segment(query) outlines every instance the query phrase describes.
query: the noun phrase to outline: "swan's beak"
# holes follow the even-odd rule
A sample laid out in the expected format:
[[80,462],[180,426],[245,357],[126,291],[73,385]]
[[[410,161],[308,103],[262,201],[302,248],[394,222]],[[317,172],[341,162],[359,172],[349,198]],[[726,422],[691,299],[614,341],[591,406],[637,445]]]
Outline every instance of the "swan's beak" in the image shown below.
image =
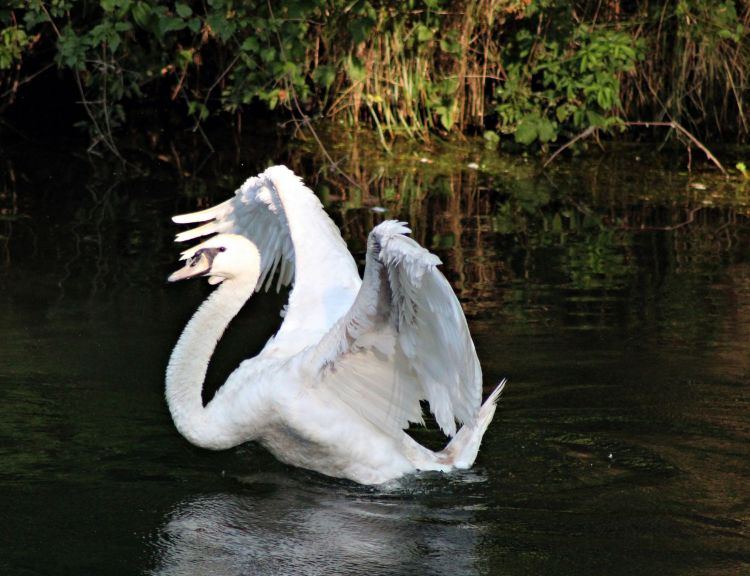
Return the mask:
[[213,260],[217,252],[217,249],[205,248],[197,251],[191,256],[186,259],[186,263],[183,268],[172,273],[168,278],[168,282],[173,282],[187,279],[199,276],[207,276],[211,271]]

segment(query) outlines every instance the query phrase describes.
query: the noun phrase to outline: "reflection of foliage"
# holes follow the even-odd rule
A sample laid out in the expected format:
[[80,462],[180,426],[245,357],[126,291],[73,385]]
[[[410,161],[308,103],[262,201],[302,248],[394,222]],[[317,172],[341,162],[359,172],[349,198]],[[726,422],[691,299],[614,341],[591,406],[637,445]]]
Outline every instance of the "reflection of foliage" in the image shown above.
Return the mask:
[[[516,182],[505,201],[499,203],[493,218],[493,228],[499,234],[515,236],[520,240],[518,244],[534,254],[542,254],[547,266],[564,273],[566,281],[559,277],[554,281],[564,283],[575,289],[616,288],[622,284],[624,279],[632,270],[632,266],[628,265],[626,255],[630,240],[628,236],[610,225],[601,214],[596,213],[589,207],[581,207],[575,197],[560,198],[558,193],[543,182],[527,181],[523,183]],[[528,278],[533,270],[527,268],[523,275]],[[542,277],[549,278],[549,272],[542,270]],[[528,265],[530,261],[527,255],[521,260]]]
[[[100,291],[119,286],[147,286],[160,282],[176,254],[169,215],[220,202],[250,174],[267,166],[266,154],[285,160],[319,193],[358,258],[362,257],[370,228],[387,217],[403,219],[413,228],[415,238],[442,257],[445,271],[469,312],[516,315],[529,321],[547,321],[568,304],[587,309],[594,300],[608,310],[606,295],[622,295],[646,283],[655,291],[666,275],[678,284],[695,274],[717,274],[725,264],[740,261],[749,241],[743,226],[750,215],[750,200],[737,183],[707,179],[702,187],[691,187],[689,177],[641,160],[637,179],[626,153],[600,161],[561,165],[542,179],[523,159],[487,160],[484,150],[467,146],[395,152],[388,160],[351,144],[347,150],[331,148],[349,158],[346,170],[358,188],[332,170],[315,173],[318,149],[268,152],[253,160],[238,159],[234,153],[217,153],[208,159],[176,154],[169,164],[145,163],[121,182],[113,180],[111,167],[102,162],[93,170],[82,164],[43,162],[57,177],[49,182],[36,166],[25,166],[22,153],[12,163],[16,177],[11,191],[20,212],[7,248],[11,269],[26,256],[28,266],[44,266],[29,255],[31,247],[56,246],[66,276],[54,278],[65,286]],[[54,224],[42,228],[34,224],[46,219]],[[563,287],[568,301],[558,300]],[[696,301],[685,307],[706,305]]]
[[581,242],[571,243],[565,251],[565,260],[563,265],[569,272],[572,286],[583,289],[603,288],[608,289],[619,288],[627,277],[635,271],[633,264],[628,265],[622,243],[617,240],[615,231],[603,227],[590,235],[586,233]]

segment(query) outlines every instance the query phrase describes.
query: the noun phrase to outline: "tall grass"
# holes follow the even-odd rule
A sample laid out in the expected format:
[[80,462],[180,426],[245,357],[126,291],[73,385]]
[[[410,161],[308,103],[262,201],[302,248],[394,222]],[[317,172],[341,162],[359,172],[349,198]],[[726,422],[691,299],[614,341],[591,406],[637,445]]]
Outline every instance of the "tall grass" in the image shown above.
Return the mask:
[[733,139],[747,141],[750,131],[750,120],[746,106],[750,92],[750,2],[737,2],[680,1],[675,6],[670,3],[637,2],[637,10],[627,16],[639,24],[632,33],[647,42],[646,57],[637,68],[637,73],[623,84],[623,105],[628,117],[654,120],[673,119],[709,139]]
[[364,123],[374,126],[383,140],[398,135],[426,140],[434,132],[455,130],[463,132],[470,127],[481,127],[489,110],[488,86],[502,78],[502,62],[498,31],[502,30],[506,18],[521,14],[528,1],[518,0],[481,0],[477,2],[454,2],[434,10],[423,7],[405,10],[392,6],[383,6],[377,12],[366,37],[358,41],[355,37],[349,46],[339,45],[330,55],[334,56],[341,71],[335,99],[325,111],[330,118],[345,120],[355,126]]

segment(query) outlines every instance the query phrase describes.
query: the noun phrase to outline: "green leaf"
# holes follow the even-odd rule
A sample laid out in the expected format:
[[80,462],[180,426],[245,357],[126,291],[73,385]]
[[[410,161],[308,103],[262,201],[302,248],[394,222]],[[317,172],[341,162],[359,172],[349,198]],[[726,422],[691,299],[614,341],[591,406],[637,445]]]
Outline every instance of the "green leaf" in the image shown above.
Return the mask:
[[179,2],[175,4],[175,11],[181,18],[186,19],[190,17],[193,13],[192,9],[189,5]]
[[82,38],[78,36],[72,26],[68,25],[62,31],[58,40],[58,52],[57,57],[58,63],[66,67],[76,70],[83,70],[86,66],[86,45]]
[[260,51],[260,55],[263,62],[269,63],[274,61],[276,57],[276,49],[273,47],[266,47]]
[[228,20],[223,12],[212,12],[207,16],[206,21],[209,27],[222,42],[226,42],[233,36],[235,29],[235,24]]
[[295,62],[285,61],[282,66],[283,73],[293,79],[300,77],[301,66]]
[[559,212],[556,212],[552,220],[551,227],[551,231],[557,234],[562,233],[563,229],[563,225],[561,216]]
[[347,74],[352,82],[356,82],[363,81],[366,77],[366,72],[363,64],[361,60],[355,56],[350,56],[346,64]]
[[96,47],[107,43],[112,32],[113,31],[110,22],[104,21],[93,27],[89,32],[87,36],[89,41],[92,46]]
[[329,89],[335,80],[336,70],[334,66],[330,65],[319,65],[313,72],[312,76],[314,81],[325,89]]
[[459,42],[451,37],[440,39],[440,47],[442,51],[451,54],[456,55],[460,55],[462,52],[462,48]]
[[0,34],[0,70],[8,70],[18,60],[20,60],[27,44],[27,35],[24,29],[15,26],[4,29]]
[[556,108],[555,115],[558,122],[562,123],[569,117],[570,113],[570,109],[569,105],[562,105]]
[[260,48],[259,42],[255,36],[250,36],[244,40],[241,46],[241,49],[246,52],[257,53],[259,52]]
[[172,16],[161,16],[158,21],[158,27],[160,34],[160,36],[164,36],[170,32],[177,31],[184,29],[187,25],[185,21],[179,18]]
[[586,110],[586,119],[589,125],[595,127],[603,127],[606,123],[605,117],[593,110]]
[[432,30],[422,23],[418,23],[415,28],[416,35],[418,42],[423,43],[427,42],[433,38],[434,34]]
[[178,63],[180,68],[184,69],[188,67],[193,61],[193,51],[191,50],[183,49],[178,51],[177,56]]
[[376,10],[368,0],[358,0],[353,4],[352,9],[352,13],[358,15],[364,15],[374,19],[376,18],[377,14]]
[[190,101],[188,104],[188,114],[190,115],[197,116],[202,121],[207,119],[209,115],[209,111],[207,107],[201,102],[195,101]]
[[533,115],[527,115],[519,124],[515,132],[514,137],[515,141],[523,145],[529,145],[537,139],[539,134],[538,125],[539,116]]
[[352,38],[355,45],[366,41],[370,36],[375,26],[375,20],[365,17],[367,18],[360,18],[350,23],[349,27]]
[[133,7],[132,12],[133,18],[138,26],[145,29],[149,29],[153,12],[151,6],[144,1],[140,1]]
[[[99,4],[105,13],[110,14],[117,12],[121,16],[127,13],[133,0],[100,0]],[[52,5],[61,4],[60,2],[54,2],[53,0]]]
[[483,134],[484,145],[485,149],[492,150],[496,150],[500,143],[500,137],[497,132],[490,130],[486,130]]
[[555,124],[547,118],[544,117],[540,119],[538,126],[538,138],[541,143],[545,143],[550,141],[556,139],[557,135],[557,128]]
[[446,106],[440,106],[436,108],[441,124],[445,130],[450,131],[454,123],[453,112],[454,109],[452,105]]
[[188,20],[187,21],[187,25],[191,32],[196,33],[200,32],[201,26],[201,21],[199,18],[195,17]]

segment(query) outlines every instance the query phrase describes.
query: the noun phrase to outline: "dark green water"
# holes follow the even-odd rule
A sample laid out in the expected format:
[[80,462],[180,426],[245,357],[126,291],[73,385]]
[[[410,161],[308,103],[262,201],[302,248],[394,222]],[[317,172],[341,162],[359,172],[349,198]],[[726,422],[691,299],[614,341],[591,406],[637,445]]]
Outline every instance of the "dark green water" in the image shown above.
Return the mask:
[[[626,151],[589,162],[561,163],[542,175],[535,164],[518,159],[503,163],[471,148],[429,164],[411,156],[387,163],[371,159],[351,171],[369,190],[352,193],[335,172],[317,173],[312,155],[259,151],[249,141],[244,148],[200,160],[187,155],[143,160],[136,168],[83,160],[67,151],[4,147],[0,187],[0,574],[121,574],[451,574],[625,574],[692,575],[737,574],[750,572],[750,188],[698,174],[688,175],[665,160]],[[508,387],[473,470],[462,474],[414,476],[389,489],[366,488],[283,466],[254,444],[216,454],[190,447],[174,430],[163,399],[163,373],[168,355],[184,323],[209,290],[204,284],[165,285],[178,257],[169,216],[219,201],[272,160],[288,162],[322,194],[355,253],[361,257],[367,231],[384,216],[369,209],[380,205],[412,224],[417,238],[439,254],[464,305],[484,369],[486,388],[508,376]],[[214,389],[240,359],[255,352],[273,330],[284,295],[260,295],[247,306],[228,333],[208,377]],[[441,444],[438,432],[417,431],[424,443]],[[466,167],[471,160],[486,164],[492,175]]]

